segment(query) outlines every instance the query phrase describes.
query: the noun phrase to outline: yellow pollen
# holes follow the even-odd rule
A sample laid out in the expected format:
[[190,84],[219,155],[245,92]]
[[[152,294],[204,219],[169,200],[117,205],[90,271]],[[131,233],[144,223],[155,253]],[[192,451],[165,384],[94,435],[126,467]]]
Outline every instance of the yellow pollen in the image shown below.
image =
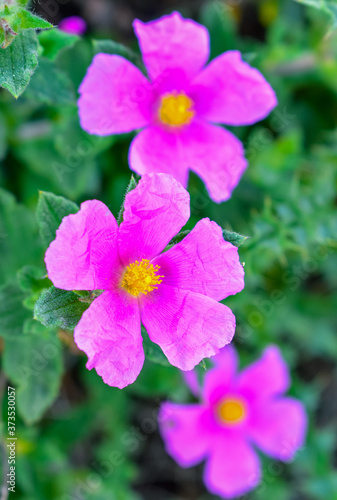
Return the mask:
[[246,414],[246,410],[244,405],[241,400],[236,399],[226,398],[220,402],[217,408],[217,413],[222,423],[227,424],[236,424],[240,422],[245,418]]
[[147,294],[157,288],[157,287],[162,281],[163,276],[157,274],[160,268],[158,265],[154,266],[151,264],[149,260],[143,259],[140,262],[136,261],[128,265],[122,278],[121,285],[128,293],[136,297],[142,294],[148,295]]
[[172,126],[177,126],[189,124],[192,119],[195,113],[192,109],[194,102],[183,93],[178,94],[174,93],[162,97],[161,104],[159,111],[159,117],[162,123]]

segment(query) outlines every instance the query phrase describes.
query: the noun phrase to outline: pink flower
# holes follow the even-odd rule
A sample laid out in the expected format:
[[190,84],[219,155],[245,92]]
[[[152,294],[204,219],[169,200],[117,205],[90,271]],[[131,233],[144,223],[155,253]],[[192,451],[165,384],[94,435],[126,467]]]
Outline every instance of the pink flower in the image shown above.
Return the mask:
[[79,16],[73,16],[65,18],[64,19],[60,21],[59,26],[58,26],[60,30],[72,35],[77,35],[81,36],[82,35],[86,32],[87,28],[87,24],[85,20]]
[[[201,394],[202,402],[198,404],[181,405],[167,402],[162,405],[158,417],[162,434],[168,453],[183,467],[190,467],[206,459],[204,478],[206,486],[213,493],[229,499],[241,495],[257,486],[261,479],[261,467],[253,445],[258,447],[265,453],[278,460],[289,461],[303,444],[306,432],[307,422],[306,414],[302,404],[297,400],[283,395],[290,383],[288,369],[277,346],[269,346],[259,360],[237,374],[237,357],[234,349],[230,346],[225,348],[214,359],[215,367],[207,372]],[[186,381],[194,393],[198,388],[194,371],[187,374]]]
[[242,144],[232,133],[215,124],[248,125],[265,118],[277,103],[275,94],[260,72],[243,61],[239,51],[229,51],[216,58],[205,67],[209,57],[209,33],[205,27],[175,12],[147,24],[135,19],[134,27],[139,43],[149,80],[129,61],[117,55],[100,54],[96,55],[80,87],[79,112],[82,128],[91,134],[104,135],[117,134],[143,129],[133,140],[129,152],[129,167],[140,175],[150,172],[170,173],[186,187],[190,168],[203,179],[213,200],[217,202],[227,200],[238,183],[247,165]]
[[171,364],[183,370],[190,370],[205,357],[212,356],[232,340],[235,329],[235,317],[228,307],[218,302],[242,290],[244,272],[239,260],[237,248],[223,239],[221,227],[208,219],[202,219],[182,241],[161,254],[171,240],[187,222],[190,215],[189,194],[172,176],[165,174],[148,174],[143,177],[136,188],[127,194],[124,205],[123,221],[119,227],[111,212],[102,202],[95,200],[83,202],[79,212],[64,218],[54,240],[47,250],[45,258],[49,277],[55,286],[67,290],[104,290],[84,313],[75,330],[75,342],[88,356],[87,368],[94,368],[107,384],[121,388],[133,382],[137,377],[143,365],[144,355],[142,346],[141,321],[145,327],[151,340],[160,345]]

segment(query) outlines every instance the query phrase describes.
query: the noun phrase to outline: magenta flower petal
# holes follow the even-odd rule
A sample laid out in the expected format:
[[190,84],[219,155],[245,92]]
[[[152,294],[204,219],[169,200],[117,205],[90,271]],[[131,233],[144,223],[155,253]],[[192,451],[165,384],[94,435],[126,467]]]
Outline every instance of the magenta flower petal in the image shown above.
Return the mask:
[[137,135],[131,143],[129,153],[129,164],[131,169],[135,172],[140,175],[153,172],[156,173],[160,172],[173,175],[184,187],[187,187],[189,166],[186,156],[184,145],[181,138],[181,134],[168,132],[166,129],[154,125],[146,128]]
[[125,266],[136,260],[145,258],[150,260],[163,250],[171,240],[187,222],[190,215],[189,194],[172,176],[163,174],[152,174],[143,176],[136,188],[127,194],[124,207],[123,221],[119,229],[119,254]]
[[87,29],[87,24],[85,20],[81,17],[79,16],[71,16],[61,20],[58,26],[60,30],[72,35],[76,35],[80,36],[84,34]]
[[191,392],[194,396],[198,397],[200,393],[200,386],[197,373],[195,369],[188,371],[181,372],[184,380],[186,384],[189,388]]
[[160,265],[161,272],[165,277],[165,284],[181,289],[199,293],[210,297],[218,301],[241,291],[244,287],[244,270],[240,263],[237,248],[223,239],[222,230],[216,223],[203,218],[188,235],[178,244],[155,259],[154,264]]
[[230,198],[232,192],[239,182],[241,177],[247,166],[247,162],[244,156],[244,152],[242,144],[233,134],[221,127],[201,122],[192,123],[186,133],[184,144],[188,158],[188,163],[191,169],[197,173],[203,180],[209,192],[211,198],[216,202],[220,202],[225,201]]
[[153,100],[153,93],[151,85],[138,68],[124,58],[117,55],[97,54],[94,58],[79,89],[80,97],[78,102],[81,127],[89,133],[102,136],[119,133],[125,133],[145,126],[151,121],[151,108]]
[[171,364],[185,371],[191,370],[203,359],[218,353],[220,348],[224,347],[232,340],[235,330],[235,317],[229,308],[208,297],[191,292],[167,286],[163,282],[157,290],[152,292],[152,296],[141,301],[141,319],[152,341],[159,344]]
[[264,352],[263,356],[257,361],[242,371],[238,378],[237,385],[238,390],[242,392],[245,396],[253,401],[269,398],[283,393],[289,388],[290,382],[288,368],[282,357],[280,350],[275,346],[269,346]]
[[191,20],[183,18],[178,12],[174,12],[157,20],[147,23],[135,20],[133,24],[136,35],[138,39],[144,62],[151,79],[155,80],[164,73],[170,70],[181,70],[190,78],[194,76],[206,63],[209,57],[209,33],[205,27]]
[[212,404],[218,401],[220,396],[231,391],[231,388],[235,379],[238,367],[238,360],[236,350],[230,345],[229,345],[220,350],[220,353],[210,359],[215,365],[213,369],[206,371],[202,393],[204,401],[208,401]]
[[178,133],[169,132],[156,126],[151,126],[140,133],[133,141],[130,148],[129,161],[131,169],[140,174],[148,172],[162,172],[171,173],[186,187],[189,168],[194,170],[204,181],[212,199],[217,202],[226,201],[238,183],[247,165],[242,144],[233,134],[223,128],[200,121],[196,121]]
[[167,452],[183,467],[188,467],[196,464],[206,457],[209,445],[208,435],[205,431],[203,424],[203,420],[204,408],[197,404],[191,405],[180,405],[172,403],[164,403],[161,407],[158,415],[158,419],[160,430],[166,445]]
[[65,217],[56,233],[56,238],[50,245],[46,252],[45,259],[49,278],[56,287],[68,290],[85,290],[108,289],[112,287],[115,272],[121,267],[117,251],[117,238],[118,226],[116,220],[105,204],[99,201],[93,200],[82,203],[80,211],[75,214]]
[[249,125],[266,117],[277,104],[277,100],[274,91],[259,71],[242,60],[240,52],[236,51],[228,51],[212,61],[194,80],[191,92],[191,96],[194,101],[198,115],[208,121],[230,125]]
[[303,405],[297,400],[290,398],[281,398],[276,400],[272,400],[256,406],[251,412],[251,416],[249,424],[249,436],[262,451],[275,458],[283,461],[287,461],[292,459],[299,448],[303,445],[306,433],[307,425],[307,417]]
[[204,480],[207,487],[213,494],[220,495],[225,498],[232,498],[242,495],[256,486],[260,482],[261,470],[258,457],[252,448],[239,433],[232,432],[228,432],[217,436],[212,443],[213,448],[210,453],[210,457],[206,463],[204,475]]
[[138,305],[136,299],[132,299],[115,291],[106,291],[97,298],[84,313],[74,332],[74,338],[78,347],[88,355],[87,369],[95,368],[106,384],[117,387],[121,389],[134,382],[141,370],[144,362],[144,352],[142,346],[142,340],[140,328],[140,318]]

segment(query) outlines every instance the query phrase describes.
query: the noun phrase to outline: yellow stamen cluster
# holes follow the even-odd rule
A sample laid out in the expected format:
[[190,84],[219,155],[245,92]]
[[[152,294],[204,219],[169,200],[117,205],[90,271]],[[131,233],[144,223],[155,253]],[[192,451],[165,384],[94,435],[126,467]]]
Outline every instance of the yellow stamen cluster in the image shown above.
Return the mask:
[[143,259],[140,262],[136,261],[128,265],[122,278],[121,285],[128,293],[136,297],[142,294],[148,295],[147,294],[157,288],[157,287],[162,281],[163,276],[156,274],[159,272],[160,266],[153,266],[149,260]]
[[241,400],[236,399],[226,398],[219,404],[217,408],[217,412],[218,416],[222,423],[227,424],[236,424],[240,422],[245,418],[246,414],[246,410],[244,405]]
[[161,104],[159,111],[159,117],[161,122],[168,125],[173,126],[179,126],[188,124],[192,119],[195,113],[192,109],[193,101],[187,97],[184,93],[177,94],[173,93],[162,97]]

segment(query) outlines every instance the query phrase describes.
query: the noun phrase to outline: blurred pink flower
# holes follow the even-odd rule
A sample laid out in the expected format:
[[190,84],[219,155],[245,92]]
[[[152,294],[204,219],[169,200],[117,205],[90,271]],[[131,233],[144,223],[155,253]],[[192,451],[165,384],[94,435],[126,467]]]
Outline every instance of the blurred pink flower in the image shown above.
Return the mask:
[[60,30],[72,35],[77,35],[81,36],[82,35],[86,32],[87,28],[87,24],[85,20],[79,16],[73,16],[62,19],[59,24],[58,27]]
[[95,200],[83,202],[79,212],[64,218],[54,240],[47,250],[45,258],[49,277],[56,287],[67,290],[104,290],[84,313],[75,330],[75,342],[88,356],[87,368],[94,368],[107,384],[121,388],[133,382],[137,377],[143,365],[144,355],[142,346],[141,321],[145,327],[151,340],[160,345],[171,364],[183,370],[190,370],[204,358],[218,353],[220,348],[231,342],[235,329],[235,318],[230,308],[218,302],[242,290],[244,286],[244,272],[239,260],[237,248],[223,239],[222,230],[217,224],[206,218],[199,221],[191,232],[179,243],[162,253],[171,240],[187,222],[190,215],[189,194],[172,176],[165,174],[149,174],[143,176],[137,187],[127,194],[124,205],[123,222],[118,226],[116,219],[102,202]]
[[129,61],[118,55],[100,54],[96,55],[80,87],[79,112],[82,128],[91,134],[104,135],[125,133],[138,129],[144,129],[132,141],[129,153],[130,168],[141,175],[150,172],[170,173],[186,187],[190,168],[203,179],[213,200],[217,202],[227,200],[238,183],[247,165],[242,144],[232,133],[215,124],[248,125],[265,118],[277,103],[275,94],[260,72],[243,61],[239,51],[229,51],[221,55],[205,66],[209,58],[209,33],[205,27],[175,12],[147,24],[135,19],[134,26],[149,79]]
[[[298,400],[282,395],[289,388],[290,380],[287,366],[277,346],[269,346],[259,360],[237,374],[237,357],[233,346],[227,346],[214,359],[215,366],[206,373],[203,389],[200,390],[202,403],[184,405],[167,402],[162,405],[158,416],[161,432],[166,445],[167,452],[183,467],[190,467],[206,459],[204,480],[209,491],[225,498],[231,498],[242,495],[257,486],[261,479],[261,467],[253,445],[258,447],[265,453],[278,460],[289,461],[304,442],[307,425],[307,417],[303,406]],[[193,393],[197,391],[197,381],[194,371],[184,376]]]

